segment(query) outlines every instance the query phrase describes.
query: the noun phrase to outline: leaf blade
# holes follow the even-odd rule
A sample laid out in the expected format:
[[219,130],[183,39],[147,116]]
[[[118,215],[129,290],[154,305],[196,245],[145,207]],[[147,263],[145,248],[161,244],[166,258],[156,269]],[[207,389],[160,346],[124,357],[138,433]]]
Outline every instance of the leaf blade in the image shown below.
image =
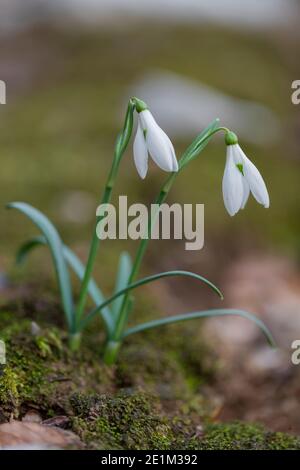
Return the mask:
[[242,310],[234,309],[211,309],[213,310],[200,311],[166,317],[141,324],[131,328],[128,328],[124,333],[123,338],[133,334],[154,328],[183,321],[187,321],[195,319],[212,317],[217,316],[240,316],[254,322],[261,330],[264,334],[268,341],[271,346],[275,347],[275,342],[271,333],[264,323],[260,319],[254,315],[248,312]]
[[[16,261],[19,265],[24,262],[26,257],[32,249],[38,246],[47,245],[46,237],[40,236],[31,239],[24,243],[19,249],[16,256]],[[85,268],[83,264],[76,254],[69,248],[65,245],[63,245],[63,253],[66,261],[71,268],[80,280],[83,278]],[[96,305],[104,302],[105,298],[100,289],[93,278],[91,278],[88,289],[91,297]],[[113,323],[112,314],[109,307],[104,307],[104,309],[99,312],[102,317],[106,327],[109,334],[113,331]]]
[[188,271],[177,270],[175,271],[169,271],[160,273],[143,278],[129,285],[118,292],[106,300],[105,302],[94,309],[82,320],[81,324],[81,328],[84,328],[92,318],[96,315],[99,310],[113,301],[120,296],[131,290],[143,285],[165,277],[181,276],[185,276],[193,278],[205,283],[211,288],[223,299],[223,295],[219,289],[211,282],[202,276]]
[[65,313],[68,325],[71,330],[74,326],[74,316],[73,301],[71,285],[69,274],[63,255],[62,242],[57,230],[49,219],[37,209],[27,203],[19,202],[12,202],[7,205],[8,209],[13,208],[18,210],[29,218],[40,230],[44,235],[49,245],[53,260],[61,296],[63,308]]
[[[130,256],[128,252],[122,252],[120,256],[119,264],[117,274],[115,286],[114,290],[114,294],[126,287],[128,284],[129,277],[131,273],[132,267],[132,261]],[[119,310],[123,304],[124,295],[118,297],[114,302],[113,300],[111,307],[113,316],[116,321]]]

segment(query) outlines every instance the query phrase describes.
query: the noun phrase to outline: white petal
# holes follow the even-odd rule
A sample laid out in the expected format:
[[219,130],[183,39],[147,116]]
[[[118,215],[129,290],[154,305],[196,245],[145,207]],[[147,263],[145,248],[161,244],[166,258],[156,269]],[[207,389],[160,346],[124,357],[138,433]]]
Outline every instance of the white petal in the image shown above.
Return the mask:
[[175,154],[175,153],[171,156],[173,156],[173,166],[172,171],[174,172],[178,172],[179,169],[177,160]]
[[231,216],[235,215],[241,207],[243,200],[244,189],[243,188],[243,177],[242,175],[236,166],[233,155],[233,146],[228,146],[227,151],[226,164],[222,182],[223,196],[225,206],[228,212]]
[[245,178],[249,185],[251,191],[255,199],[266,208],[268,208],[270,204],[268,192],[264,181],[260,173],[253,163],[248,159],[240,147],[239,146],[239,151],[243,159],[243,169]]
[[154,161],[162,170],[170,172],[177,171],[177,165],[174,160],[175,153],[173,146],[170,141],[168,137],[164,132],[157,124],[149,110],[144,110],[139,115],[141,122],[142,128],[146,130],[146,142],[148,150],[151,156]]
[[249,197],[250,193],[250,188],[248,183],[245,177],[244,176],[244,158],[240,148],[238,144],[235,144],[231,146],[232,148],[232,152],[235,165],[242,165],[242,171],[243,193],[243,197],[240,209],[244,209]]
[[243,198],[241,206],[241,209],[244,209],[248,200],[250,193],[250,188],[248,183],[244,176],[243,178],[242,176],[243,186]]
[[172,170],[173,172],[177,172],[178,170],[178,164],[176,156],[174,147],[171,141],[167,135],[162,131],[167,144],[169,147],[170,151],[172,155]]
[[139,119],[142,129],[145,130],[154,126],[158,126],[153,116],[149,110],[148,109],[139,113]]
[[143,180],[145,178],[148,170],[148,153],[145,138],[142,130],[139,123],[138,123],[136,135],[133,146],[133,152],[135,165],[139,175]]
[[235,144],[230,146],[235,164],[243,164],[244,162],[243,152],[238,144]]

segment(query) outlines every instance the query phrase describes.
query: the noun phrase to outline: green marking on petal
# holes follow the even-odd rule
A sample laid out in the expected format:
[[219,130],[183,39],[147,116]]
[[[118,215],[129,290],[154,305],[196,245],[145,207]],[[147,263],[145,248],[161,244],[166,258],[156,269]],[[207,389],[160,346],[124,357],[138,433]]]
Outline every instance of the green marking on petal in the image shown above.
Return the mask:
[[243,164],[241,163],[237,163],[236,166],[242,175],[244,176]]

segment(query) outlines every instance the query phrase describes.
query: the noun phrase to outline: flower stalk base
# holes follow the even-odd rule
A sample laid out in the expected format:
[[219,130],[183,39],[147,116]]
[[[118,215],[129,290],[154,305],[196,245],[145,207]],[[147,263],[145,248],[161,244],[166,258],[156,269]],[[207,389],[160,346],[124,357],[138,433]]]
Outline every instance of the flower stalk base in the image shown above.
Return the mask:
[[121,342],[117,341],[108,341],[105,347],[104,356],[104,363],[107,365],[111,365],[115,363],[121,344]]
[[76,352],[79,350],[81,343],[81,333],[75,333],[70,335],[68,341],[69,347],[72,352]]

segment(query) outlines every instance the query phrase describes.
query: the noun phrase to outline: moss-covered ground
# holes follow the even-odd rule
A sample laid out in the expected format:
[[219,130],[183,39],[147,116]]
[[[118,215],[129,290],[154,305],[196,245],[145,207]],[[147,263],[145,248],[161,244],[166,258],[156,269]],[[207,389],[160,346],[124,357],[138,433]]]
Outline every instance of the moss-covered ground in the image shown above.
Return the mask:
[[65,333],[60,329],[43,323],[38,330],[27,317],[16,318],[10,311],[0,311],[1,338],[5,341],[7,350],[7,365],[3,368],[0,383],[0,421],[5,422],[12,418],[21,419],[28,410],[35,410],[45,419],[63,414],[69,418],[68,427],[80,436],[87,448],[96,449],[300,449],[300,440],[296,437],[268,431],[259,425],[243,423],[217,423],[214,419],[214,410],[209,398],[202,393],[202,385],[213,378],[215,370],[211,363],[211,351],[205,346],[200,347],[200,337],[195,334],[193,339],[189,326],[173,327],[172,334],[166,334],[161,338],[150,333],[138,336],[124,345],[116,366],[109,368],[100,361],[101,335],[89,331],[78,354],[72,356],[66,346]]

